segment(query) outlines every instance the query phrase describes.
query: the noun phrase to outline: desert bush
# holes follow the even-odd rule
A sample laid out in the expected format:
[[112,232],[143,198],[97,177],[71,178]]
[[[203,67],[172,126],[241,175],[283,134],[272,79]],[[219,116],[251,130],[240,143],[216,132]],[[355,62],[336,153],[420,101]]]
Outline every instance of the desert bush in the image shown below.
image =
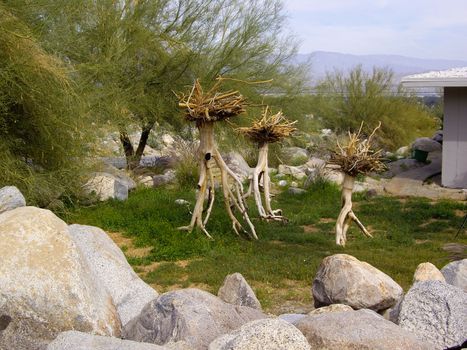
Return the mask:
[[58,197],[75,195],[79,190],[79,181],[83,165],[81,158],[87,149],[86,137],[85,106],[75,92],[64,64],[58,59],[43,50],[25,24],[15,16],[4,6],[0,3],[0,79],[0,187],[7,185],[15,185],[26,195],[28,203],[44,206]]
[[380,120],[382,125],[376,142],[387,150],[393,150],[410,143],[417,137],[430,135],[437,129],[437,120],[434,114],[414,97],[405,92],[401,87],[394,87],[393,73],[388,70],[375,68],[371,74],[364,72],[360,66],[356,66],[348,75],[338,72],[329,75],[318,87],[318,94],[315,107],[324,127],[330,128],[339,133],[358,130],[361,123],[365,122],[368,131],[374,129]]

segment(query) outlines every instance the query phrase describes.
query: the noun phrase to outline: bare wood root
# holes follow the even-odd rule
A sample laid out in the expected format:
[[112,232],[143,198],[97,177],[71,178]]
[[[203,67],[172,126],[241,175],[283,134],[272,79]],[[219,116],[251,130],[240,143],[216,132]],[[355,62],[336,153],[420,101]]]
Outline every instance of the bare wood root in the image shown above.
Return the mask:
[[365,235],[369,237],[373,237],[372,236],[352,211],[352,193],[354,185],[355,178],[347,174],[344,177],[341,200],[342,198],[342,208],[337,220],[336,225],[336,244],[338,245],[345,246],[347,238],[346,235],[351,222],[354,221]]
[[[284,222],[289,220],[282,215],[282,209],[273,210],[271,206],[270,183],[270,179],[268,169],[268,143],[265,143],[259,146],[259,151],[258,162],[253,172],[253,174],[250,180],[250,184],[248,192],[248,196],[253,193],[258,212],[261,219]],[[263,188],[264,206],[263,205],[263,201],[261,195],[261,187]]]
[[[190,225],[178,228],[182,230],[192,231],[196,227],[200,228],[209,238],[212,238],[205,227],[209,219],[214,203],[215,196],[214,183],[214,179],[211,168],[215,165],[219,168],[221,175],[221,183],[225,206],[227,213],[232,222],[232,227],[237,236],[242,232],[247,234],[249,238],[258,239],[254,226],[249,218],[243,192],[243,185],[236,175],[228,168],[216,146],[214,140],[214,135],[213,122],[201,122],[197,124],[200,134],[200,145],[198,151],[200,159],[200,178],[198,184],[199,191],[196,204],[194,208]],[[247,223],[249,230],[245,230],[234,214],[233,209],[236,209],[242,215],[243,221]],[[204,220],[203,221],[204,203],[207,193],[209,193],[209,201]],[[233,181],[232,190],[229,180]]]

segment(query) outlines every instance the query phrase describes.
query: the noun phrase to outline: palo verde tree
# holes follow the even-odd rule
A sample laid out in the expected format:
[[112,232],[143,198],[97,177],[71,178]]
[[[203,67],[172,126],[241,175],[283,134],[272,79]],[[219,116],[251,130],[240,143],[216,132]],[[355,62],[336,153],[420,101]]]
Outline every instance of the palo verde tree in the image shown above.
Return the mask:
[[362,121],[371,128],[375,128],[381,120],[382,126],[374,141],[384,148],[393,150],[410,143],[417,137],[432,134],[436,128],[437,122],[434,114],[416,100],[395,83],[393,73],[386,69],[376,68],[370,73],[365,72],[361,66],[357,66],[347,74],[340,72],[330,74],[317,86],[317,96],[315,100],[316,114],[323,122],[323,127],[330,128],[338,133],[344,133],[349,130],[356,133]]
[[[271,206],[270,181],[268,163],[268,152],[269,144],[277,142],[291,135],[296,129],[293,125],[297,122],[289,122],[283,115],[281,111],[273,115],[267,105],[263,111],[260,119],[254,121],[252,125],[248,127],[241,127],[236,129],[257,145],[259,152],[257,164],[253,172],[250,182],[250,186],[245,198],[253,193],[258,211],[261,218],[267,220],[286,221],[285,216],[283,218],[281,209],[273,210]],[[260,187],[261,182],[264,194],[264,206],[261,198]]]
[[[300,72],[287,63],[296,49],[295,41],[284,33],[284,21],[283,8],[280,0],[166,0],[159,1],[145,0],[100,1],[82,0],[41,0],[33,5],[27,0],[5,0],[15,5],[17,12],[34,25],[48,49],[59,54],[75,66],[76,76],[89,99],[95,118],[103,123],[109,123],[119,129],[122,143],[130,168],[138,165],[150,132],[157,123],[177,124],[177,118],[173,118],[177,101],[172,91],[179,91],[198,77],[205,81],[210,81],[220,74],[242,79],[261,80],[282,76],[282,79],[275,79],[276,88],[284,90],[299,85]],[[128,134],[130,126],[139,125],[141,132],[137,146],[133,144]],[[259,96],[262,91],[253,88],[245,90],[248,97]]]
[[[230,170],[223,159],[217,147],[214,136],[214,126],[215,122],[221,122],[245,112],[245,101],[238,91],[219,92],[223,79],[219,77],[216,83],[207,91],[203,91],[198,79],[196,80],[189,94],[179,96],[180,101],[179,106],[185,110],[185,119],[195,123],[199,133],[200,143],[197,153],[200,169],[200,175],[198,185],[198,195],[190,224],[179,229],[191,231],[196,227],[200,228],[208,237],[212,238],[205,227],[209,219],[214,204],[215,194],[215,184],[212,169],[215,165],[219,168],[221,176],[221,184],[224,198],[225,208],[232,222],[232,228],[239,236],[241,231],[245,233],[251,238],[257,239],[254,226],[249,218],[243,194],[243,185],[235,173]],[[235,209],[239,212],[249,227],[249,231],[245,230],[234,214]],[[207,193],[209,197],[207,211],[203,220],[204,204]]]
[[359,220],[352,210],[352,195],[355,179],[358,174],[366,175],[372,172],[381,172],[387,168],[381,160],[381,150],[375,152],[372,148],[372,143],[374,135],[381,125],[380,123],[366,139],[362,134],[363,122],[357,132],[349,132],[347,143],[341,146],[337,141],[336,149],[331,153],[331,157],[329,163],[340,166],[340,170],[344,173],[344,178],[342,186],[342,193],[341,200],[342,208],[337,220],[336,227],[336,244],[344,246],[347,239],[346,234],[351,222],[354,221],[366,236],[373,237]]
[[84,136],[87,129],[85,110],[81,98],[77,95],[69,76],[67,66],[58,58],[47,53],[41,46],[28,26],[10,11],[10,7],[0,2],[0,180],[0,186],[15,185],[26,195],[29,203],[44,207],[57,198],[77,193],[82,157],[87,149]]

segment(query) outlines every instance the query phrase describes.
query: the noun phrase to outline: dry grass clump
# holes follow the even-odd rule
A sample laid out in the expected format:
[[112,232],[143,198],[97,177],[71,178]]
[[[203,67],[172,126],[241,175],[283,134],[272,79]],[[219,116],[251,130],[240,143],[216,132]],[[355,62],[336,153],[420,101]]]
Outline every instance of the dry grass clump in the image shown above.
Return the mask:
[[297,129],[293,126],[297,121],[290,122],[280,110],[277,114],[272,114],[268,106],[266,106],[263,111],[260,119],[254,121],[252,126],[248,127],[240,127],[236,129],[238,131],[253,141],[261,144],[264,143],[272,143],[277,142],[291,135]]
[[372,172],[376,172],[377,173],[386,170],[386,167],[382,160],[381,154],[382,150],[374,151],[372,148],[372,139],[375,133],[380,128],[381,123],[375,128],[368,138],[364,139],[361,134],[363,123],[362,123],[357,133],[353,133],[349,132],[349,138],[346,145],[341,146],[338,141],[335,149],[331,151],[331,157],[328,163],[339,165],[341,169],[344,173],[354,177],[360,174],[365,175]]
[[245,98],[237,91],[218,92],[224,78],[219,77],[211,89],[206,92],[205,93],[198,79],[194,82],[193,87],[188,95],[182,94],[177,96],[180,101],[178,106],[185,109],[185,117],[187,121],[208,122],[212,122],[224,120],[238,115],[245,112],[246,103]]

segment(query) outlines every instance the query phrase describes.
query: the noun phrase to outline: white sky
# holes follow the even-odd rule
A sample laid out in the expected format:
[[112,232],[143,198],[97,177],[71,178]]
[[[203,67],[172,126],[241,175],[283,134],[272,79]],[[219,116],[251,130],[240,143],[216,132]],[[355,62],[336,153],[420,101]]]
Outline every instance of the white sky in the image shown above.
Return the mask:
[[301,39],[301,53],[309,53],[313,51],[332,51],[355,54],[394,54],[424,58],[441,58],[467,60],[467,0],[330,0],[283,0],[289,19],[289,25],[294,33]]

